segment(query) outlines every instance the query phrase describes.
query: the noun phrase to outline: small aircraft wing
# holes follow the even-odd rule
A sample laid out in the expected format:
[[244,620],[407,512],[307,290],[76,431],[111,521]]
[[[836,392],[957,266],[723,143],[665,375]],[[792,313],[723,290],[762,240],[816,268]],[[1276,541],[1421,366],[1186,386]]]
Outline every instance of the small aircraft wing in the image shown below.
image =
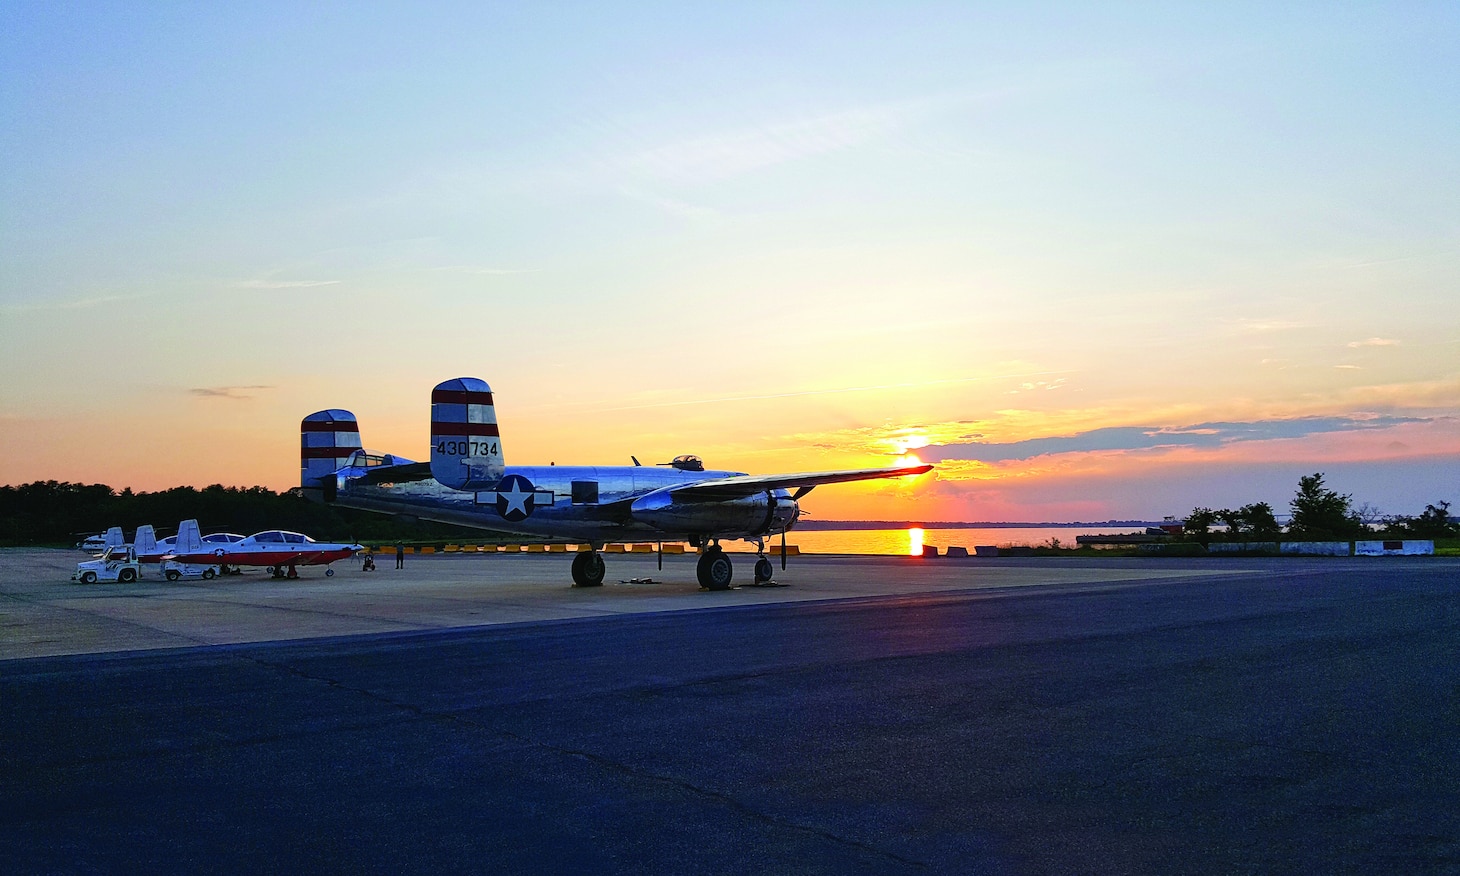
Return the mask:
[[921,474],[934,468],[930,463],[914,466],[771,475],[744,475],[701,481],[670,489],[676,500],[693,502],[702,501],[707,502],[735,499],[774,489],[802,488],[806,491],[818,485]]

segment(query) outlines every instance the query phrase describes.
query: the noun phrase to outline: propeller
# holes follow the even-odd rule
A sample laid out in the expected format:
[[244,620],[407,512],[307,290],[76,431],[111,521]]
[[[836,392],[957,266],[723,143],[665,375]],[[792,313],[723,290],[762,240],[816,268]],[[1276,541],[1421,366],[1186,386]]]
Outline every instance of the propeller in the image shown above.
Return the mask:
[[783,528],[781,532],[781,540],[780,555],[782,572],[786,570],[787,564],[786,530]]

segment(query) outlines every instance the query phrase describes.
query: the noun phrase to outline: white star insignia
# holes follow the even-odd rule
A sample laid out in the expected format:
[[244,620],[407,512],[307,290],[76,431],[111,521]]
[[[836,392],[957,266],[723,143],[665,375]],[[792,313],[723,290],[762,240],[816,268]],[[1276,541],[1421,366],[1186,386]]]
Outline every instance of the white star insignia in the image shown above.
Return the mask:
[[499,495],[507,500],[507,506],[506,513],[517,511],[525,515],[528,514],[527,503],[534,493],[522,491],[518,482],[513,482],[511,492],[499,492]]

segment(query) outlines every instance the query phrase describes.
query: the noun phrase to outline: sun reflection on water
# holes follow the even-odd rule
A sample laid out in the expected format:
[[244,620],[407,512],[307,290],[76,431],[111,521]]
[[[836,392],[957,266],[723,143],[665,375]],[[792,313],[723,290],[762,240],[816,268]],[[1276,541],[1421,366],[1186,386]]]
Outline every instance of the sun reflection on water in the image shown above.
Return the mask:
[[907,530],[909,542],[909,547],[908,554],[911,556],[923,556],[923,547],[924,529],[915,527]]

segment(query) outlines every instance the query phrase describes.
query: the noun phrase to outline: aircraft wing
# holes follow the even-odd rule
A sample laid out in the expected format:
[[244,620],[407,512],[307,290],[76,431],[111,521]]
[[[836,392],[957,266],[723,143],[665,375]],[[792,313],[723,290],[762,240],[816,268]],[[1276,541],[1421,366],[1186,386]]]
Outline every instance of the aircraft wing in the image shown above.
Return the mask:
[[804,488],[808,490],[818,485],[921,474],[934,468],[930,463],[914,466],[771,475],[741,475],[702,481],[672,488],[670,492],[676,500],[694,502],[701,501],[706,502],[736,499],[775,489]]

